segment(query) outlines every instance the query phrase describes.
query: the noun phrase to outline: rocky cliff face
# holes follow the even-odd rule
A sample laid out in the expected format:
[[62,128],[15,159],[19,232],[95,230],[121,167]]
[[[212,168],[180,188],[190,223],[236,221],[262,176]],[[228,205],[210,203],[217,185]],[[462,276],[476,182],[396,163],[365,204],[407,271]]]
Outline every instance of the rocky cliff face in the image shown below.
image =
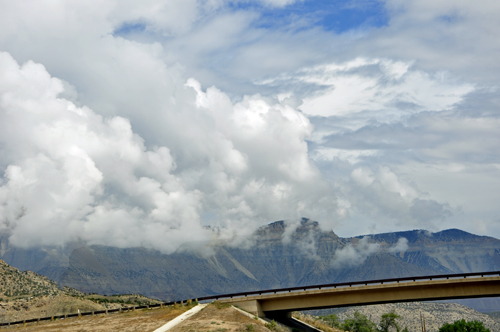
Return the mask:
[[[60,284],[88,292],[95,292],[103,294],[138,293],[166,300],[193,298],[208,295],[252,290],[336,282],[434,274],[500,270],[500,240],[474,235],[458,230],[449,230],[437,233],[431,233],[420,230],[372,235],[368,238],[340,238],[331,231],[322,231],[317,223],[304,219],[296,229],[290,231],[284,222],[276,222],[263,227],[249,240],[252,244],[247,248],[235,247],[223,242],[199,244],[187,244],[174,253],[169,255],[143,248],[122,249],[102,246],[94,246],[75,248],[64,262],[64,252],[45,254],[42,261],[31,259],[22,260],[14,248],[4,258],[13,265],[48,275],[59,275],[55,278]],[[50,261],[50,255],[58,258]]]

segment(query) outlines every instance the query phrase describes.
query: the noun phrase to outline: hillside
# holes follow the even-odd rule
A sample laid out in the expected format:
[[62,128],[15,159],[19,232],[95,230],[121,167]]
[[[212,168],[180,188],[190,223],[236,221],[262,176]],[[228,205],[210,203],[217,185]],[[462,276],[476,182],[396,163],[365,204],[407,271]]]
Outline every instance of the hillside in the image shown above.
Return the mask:
[[106,296],[94,294],[85,294],[76,290],[67,287],[59,288],[56,282],[51,280],[46,277],[30,271],[21,271],[0,260],[0,311],[0,322],[4,322],[15,321],[39,317],[45,317],[57,315],[75,313],[79,311],[93,311],[116,308],[124,306],[157,303],[158,301],[139,295],[126,295]]
[[409,331],[420,331],[421,327],[420,314],[424,315],[427,331],[437,331],[439,327],[446,323],[451,323],[457,320],[464,319],[468,321],[475,320],[483,322],[484,326],[488,328],[492,331],[500,331],[500,320],[483,313],[478,312],[471,308],[455,303],[425,302],[415,302],[411,303],[400,303],[377,305],[354,307],[307,311],[303,313],[317,316],[328,315],[332,313],[337,315],[340,321],[352,316],[355,311],[362,313],[375,323],[379,323],[382,315],[393,310],[402,318],[398,320],[401,327],[408,327]]
[[[34,296],[35,297],[42,296],[57,295],[62,292],[59,288],[56,282],[51,280],[46,277],[30,271],[20,271],[16,268],[9,265],[2,260],[0,260],[0,301],[16,299],[20,297]],[[82,293],[68,288],[63,291],[66,293],[72,293],[79,296]]]

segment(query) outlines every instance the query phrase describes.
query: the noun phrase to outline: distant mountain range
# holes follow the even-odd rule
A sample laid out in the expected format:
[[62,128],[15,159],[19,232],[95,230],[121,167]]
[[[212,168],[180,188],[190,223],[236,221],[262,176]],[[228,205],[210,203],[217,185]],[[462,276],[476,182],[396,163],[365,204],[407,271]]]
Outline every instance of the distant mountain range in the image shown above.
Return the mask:
[[[318,223],[304,218],[299,226],[292,232],[286,229],[286,222],[280,221],[261,227],[252,237],[253,245],[243,248],[231,246],[224,242],[187,244],[174,253],[167,255],[155,250],[140,248],[123,249],[114,247],[73,245],[66,248],[47,248],[22,249],[10,246],[5,237],[0,239],[0,258],[22,270],[31,270],[57,281],[62,286],[68,286],[84,292],[94,292],[102,294],[137,293],[164,300],[174,300],[226,293],[283,287],[409,276],[500,270],[500,240],[491,237],[479,236],[456,229],[452,229],[434,233],[418,230],[370,235],[366,237],[340,238],[332,231],[322,231]],[[486,308],[475,308],[484,311],[493,305],[500,307],[500,302],[493,300],[480,300],[478,305]],[[469,300],[468,305],[475,304]]]

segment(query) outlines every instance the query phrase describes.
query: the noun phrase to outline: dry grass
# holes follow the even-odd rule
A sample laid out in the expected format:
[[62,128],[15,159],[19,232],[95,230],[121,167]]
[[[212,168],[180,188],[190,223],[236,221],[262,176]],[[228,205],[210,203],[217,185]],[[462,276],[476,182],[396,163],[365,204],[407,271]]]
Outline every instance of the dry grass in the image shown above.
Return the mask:
[[[72,318],[51,322],[34,323],[25,327],[11,327],[11,329],[19,329],[23,331],[60,332],[64,331],[73,332],[109,332],[113,331],[134,332],[142,332],[153,331],[194,306],[171,306],[161,309],[139,310],[117,314],[102,315],[91,317],[87,316],[79,318]],[[228,305],[214,303],[208,306],[198,313],[171,329],[170,332],[269,332],[269,330],[259,321],[244,315],[234,308]]]
[[263,324],[256,320],[248,317],[239,312],[239,311],[228,305],[215,303],[206,307],[201,311],[190,318],[171,329],[170,332],[270,332]]
[[79,318],[71,318],[50,322],[43,322],[30,324],[26,326],[12,327],[9,329],[19,329],[23,331],[63,332],[109,332],[113,331],[134,332],[142,332],[153,331],[184,312],[193,307],[189,306],[175,307],[171,306],[166,308],[156,309],[148,309],[125,312],[120,314],[116,313],[107,315],[91,316],[86,316]]
[[305,315],[299,312],[295,312],[291,315],[295,318],[316,328],[326,332],[344,332],[344,331],[330,326],[326,324],[322,321],[314,318],[308,315]]

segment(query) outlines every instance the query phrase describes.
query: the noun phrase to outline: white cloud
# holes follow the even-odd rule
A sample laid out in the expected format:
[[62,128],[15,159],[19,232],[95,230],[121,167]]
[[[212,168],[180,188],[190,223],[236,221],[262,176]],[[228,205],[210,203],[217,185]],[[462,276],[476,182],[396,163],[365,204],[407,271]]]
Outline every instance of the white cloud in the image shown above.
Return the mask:
[[171,252],[182,242],[198,238],[204,238],[199,217],[201,194],[195,190],[186,190],[182,181],[170,173],[175,167],[168,148],[162,147],[147,151],[142,139],[133,133],[129,121],[121,117],[103,118],[86,107],[79,108],[69,101],[57,97],[63,86],[61,81],[50,76],[41,65],[29,62],[21,67],[6,53],[0,53],[0,90],[1,142],[5,152],[2,156],[2,164],[6,166],[4,184],[0,187],[1,225],[2,229],[11,233],[11,240],[14,245],[27,246],[44,244],[61,245],[68,241],[82,240],[91,243],[107,244],[121,246],[148,246]]
[[[411,68],[411,63],[381,59],[358,58],[341,64],[334,63],[327,65],[303,69],[286,77],[265,80],[262,84],[275,84],[279,81],[299,81],[305,84],[312,84],[323,87],[324,92],[305,98],[300,108],[306,114],[316,116],[346,116],[360,112],[369,112],[365,117],[376,117],[380,120],[394,120],[404,115],[422,111],[442,111],[450,108],[461,100],[464,96],[475,88],[470,84],[458,83],[449,78],[443,73],[437,73],[433,75]],[[380,113],[375,116],[373,112]]]
[[336,251],[332,259],[331,263],[333,267],[338,268],[345,266],[353,266],[360,265],[364,263],[368,257],[378,252],[381,248],[380,244],[376,243],[369,243],[370,237],[364,237],[358,241],[356,245],[350,243],[341,249]]
[[[480,4],[464,1],[385,1],[388,25],[336,34],[307,17],[288,18],[284,26],[265,24],[275,9],[296,3],[290,0],[261,0],[257,6],[230,6],[247,1],[102,1],[97,5],[84,1],[53,1],[49,4],[26,0],[22,1],[1,1],[0,49],[9,52],[23,66],[22,75],[4,75],[1,84],[6,112],[0,138],[4,142],[0,163],[2,191],[18,194],[3,197],[12,220],[38,206],[33,202],[30,210],[21,208],[25,190],[51,190],[53,202],[66,200],[63,220],[86,218],[93,212],[106,218],[127,220],[134,231],[145,235],[151,230],[132,227],[137,220],[156,220],[174,212],[201,222],[217,223],[230,234],[274,220],[306,216],[341,227],[352,227],[351,235],[370,230],[384,230],[421,225],[435,230],[457,224],[457,206],[462,206],[466,220],[485,220],[480,229],[496,229],[498,210],[494,201],[498,176],[498,98],[499,1],[485,1]],[[95,217],[89,238],[127,238],[108,228],[100,234]],[[63,229],[63,240],[81,232],[77,222]],[[331,187],[341,196],[339,208]],[[335,224],[343,216],[348,223]],[[475,229],[463,220],[460,225]]]
[[215,88],[202,91],[196,80],[189,80],[185,90],[196,90],[196,98],[176,101],[187,114],[198,114],[203,121],[193,121],[179,137],[186,141],[174,146],[190,156],[180,169],[168,146],[146,148],[142,138],[133,132],[130,121],[122,117],[103,118],[87,107],[77,107],[72,102],[58,97],[64,85],[60,80],[51,77],[42,65],[29,62],[20,67],[8,53],[1,53],[0,68],[1,143],[5,150],[0,163],[5,166],[5,175],[0,191],[2,229],[11,232],[11,243],[22,246],[45,244],[63,244],[68,241],[82,240],[87,242],[120,246],[147,246],[170,252],[184,242],[207,239],[211,236],[202,229],[201,216],[210,212],[217,216],[216,224],[223,227],[222,236],[248,233],[269,220],[284,218],[298,218],[305,215],[327,218],[336,215],[335,197],[307,156],[307,146],[304,140],[312,130],[310,123],[301,113],[285,105],[268,103],[258,96],[246,97],[242,102],[233,104],[225,94]]
[[390,247],[386,250],[390,253],[398,253],[405,252],[408,248],[408,241],[406,238],[402,237],[400,238],[399,238],[397,242],[393,247]]
[[354,239],[344,247],[335,251],[334,255],[331,261],[331,265],[335,268],[340,268],[346,266],[357,266],[362,264],[372,255],[385,252],[393,254],[404,252],[408,249],[408,240],[402,237],[398,239],[397,243],[390,247],[384,248],[378,243],[370,242],[370,236],[366,236],[358,240]]

